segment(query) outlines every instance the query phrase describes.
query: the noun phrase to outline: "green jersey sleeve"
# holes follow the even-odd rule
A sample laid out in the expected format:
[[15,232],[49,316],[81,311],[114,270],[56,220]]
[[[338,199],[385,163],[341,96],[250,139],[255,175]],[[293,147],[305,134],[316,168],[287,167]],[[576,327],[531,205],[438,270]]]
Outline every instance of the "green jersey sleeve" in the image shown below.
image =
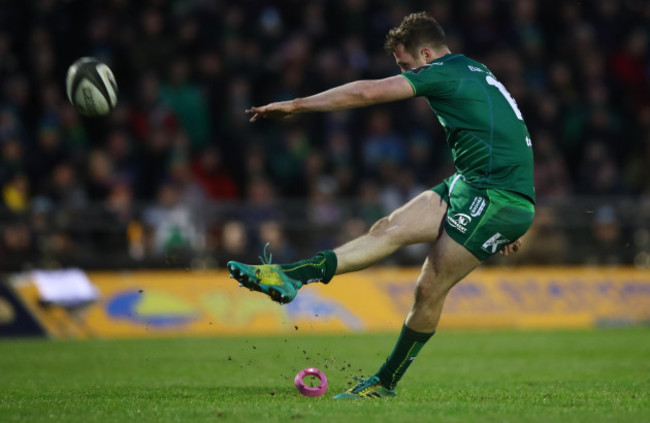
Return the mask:
[[432,98],[443,98],[454,94],[457,90],[459,78],[457,73],[450,67],[441,62],[433,62],[420,67],[409,70],[401,74],[411,83],[416,96],[424,96]]

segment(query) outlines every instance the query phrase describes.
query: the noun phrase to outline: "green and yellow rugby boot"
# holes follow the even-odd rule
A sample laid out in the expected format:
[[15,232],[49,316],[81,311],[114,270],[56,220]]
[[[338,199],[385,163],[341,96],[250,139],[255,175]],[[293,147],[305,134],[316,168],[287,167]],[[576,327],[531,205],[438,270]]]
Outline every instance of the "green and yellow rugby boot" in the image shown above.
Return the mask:
[[227,262],[227,267],[232,277],[239,281],[240,285],[255,291],[261,292],[271,297],[271,299],[279,303],[283,304],[291,302],[295,297],[302,283],[286,276],[279,265],[268,264],[258,265],[249,265],[233,261]]
[[230,260],[226,265],[231,277],[239,281],[240,285],[255,291],[261,292],[271,297],[272,300],[282,304],[288,303],[292,301],[303,284],[302,282],[288,277],[283,271],[280,265],[275,264],[271,264],[271,256],[266,257],[266,249],[267,245],[264,249],[264,258],[260,257],[263,265],[249,265]]
[[397,393],[384,387],[377,376],[373,376],[369,378],[355,378],[359,381],[357,385],[349,390],[335,396],[334,399],[358,399],[375,398],[396,397]]

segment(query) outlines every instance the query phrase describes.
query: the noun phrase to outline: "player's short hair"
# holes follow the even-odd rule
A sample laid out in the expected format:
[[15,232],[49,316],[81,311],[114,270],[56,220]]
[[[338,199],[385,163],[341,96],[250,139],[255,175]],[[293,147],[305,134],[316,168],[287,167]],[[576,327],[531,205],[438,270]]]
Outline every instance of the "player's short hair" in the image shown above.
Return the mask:
[[393,28],[388,32],[384,47],[387,53],[392,54],[400,43],[402,44],[407,52],[415,57],[419,48],[423,46],[427,46],[439,47],[447,44],[444,31],[435,19],[424,12],[410,14],[405,17],[398,27]]

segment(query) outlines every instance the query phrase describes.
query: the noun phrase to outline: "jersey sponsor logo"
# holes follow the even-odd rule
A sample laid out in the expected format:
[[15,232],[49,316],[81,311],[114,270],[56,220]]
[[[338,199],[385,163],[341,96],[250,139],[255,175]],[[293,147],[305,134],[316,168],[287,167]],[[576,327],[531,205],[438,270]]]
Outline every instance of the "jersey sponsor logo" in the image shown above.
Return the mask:
[[468,230],[466,226],[473,220],[469,215],[462,213],[458,213],[454,215],[446,217],[448,224],[458,230],[459,232],[464,233]]
[[470,214],[472,217],[476,217],[480,215],[483,211],[485,207],[486,203],[485,199],[479,196],[476,196],[470,206]]
[[468,65],[468,69],[473,72],[480,72],[484,73],[485,71],[477,67],[470,65]]
[[491,254],[495,253],[504,245],[511,242],[501,234],[497,232],[482,245],[482,249],[487,252]]

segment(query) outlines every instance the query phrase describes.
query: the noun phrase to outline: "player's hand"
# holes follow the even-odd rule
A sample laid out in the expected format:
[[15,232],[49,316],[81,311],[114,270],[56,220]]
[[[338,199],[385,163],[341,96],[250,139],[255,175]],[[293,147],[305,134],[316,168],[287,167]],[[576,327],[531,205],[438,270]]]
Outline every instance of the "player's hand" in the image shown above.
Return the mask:
[[254,115],[250,118],[250,122],[254,122],[260,118],[277,119],[287,118],[295,113],[295,107],[293,101],[285,101],[272,103],[267,105],[258,107],[251,107],[250,109],[246,109],[245,113]]
[[522,243],[520,238],[517,240],[507,245],[502,249],[500,253],[504,256],[508,256],[510,253],[514,253],[518,251]]

